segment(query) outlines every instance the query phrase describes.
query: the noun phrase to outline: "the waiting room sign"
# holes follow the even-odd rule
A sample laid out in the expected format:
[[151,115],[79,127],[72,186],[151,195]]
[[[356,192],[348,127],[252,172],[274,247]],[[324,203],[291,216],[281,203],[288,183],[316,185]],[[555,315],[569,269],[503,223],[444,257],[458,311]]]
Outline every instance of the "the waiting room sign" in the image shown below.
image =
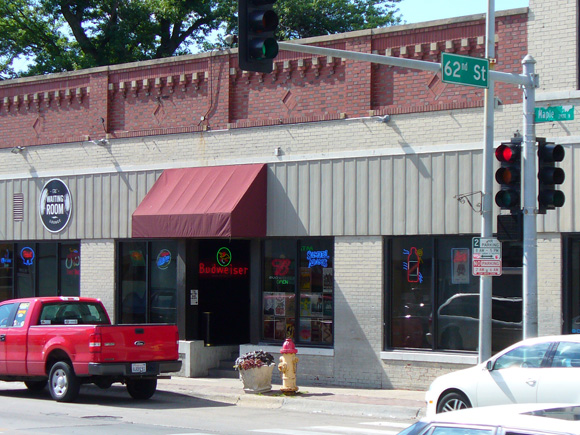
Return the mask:
[[44,186],[41,192],[39,204],[39,214],[44,227],[51,233],[56,233],[61,231],[65,228],[69,221],[72,213],[72,200],[70,192],[67,185],[61,179],[50,179]]

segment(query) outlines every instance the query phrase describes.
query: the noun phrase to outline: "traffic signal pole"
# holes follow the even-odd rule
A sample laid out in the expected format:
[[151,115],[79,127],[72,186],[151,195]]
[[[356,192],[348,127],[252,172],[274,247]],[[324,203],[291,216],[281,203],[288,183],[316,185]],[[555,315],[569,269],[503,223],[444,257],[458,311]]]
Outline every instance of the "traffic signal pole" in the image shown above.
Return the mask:
[[523,128],[524,132],[523,169],[523,181],[522,186],[523,192],[523,339],[537,337],[538,333],[537,271],[537,238],[536,215],[536,163],[534,111],[535,107],[535,89],[537,82],[537,77],[535,73],[535,60],[528,54],[522,62],[524,76],[529,77],[532,81],[531,85],[523,87]]
[[[485,121],[482,179],[482,223],[481,234],[482,238],[493,238],[493,163],[494,149],[493,145],[494,135],[494,82],[492,76],[488,73],[489,87],[485,89],[484,100],[484,123]],[[482,275],[480,279],[479,320],[479,334],[478,359],[480,363],[491,356],[492,319],[492,276]],[[488,6],[486,22],[486,58],[495,59],[495,0],[488,0]]]

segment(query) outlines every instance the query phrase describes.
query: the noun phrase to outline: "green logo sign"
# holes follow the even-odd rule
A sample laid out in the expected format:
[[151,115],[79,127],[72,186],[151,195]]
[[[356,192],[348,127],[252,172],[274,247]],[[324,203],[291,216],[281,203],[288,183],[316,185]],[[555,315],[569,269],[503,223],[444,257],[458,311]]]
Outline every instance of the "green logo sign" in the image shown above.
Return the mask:
[[551,122],[560,121],[565,121],[574,120],[574,106],[570,105],[565,106],[556,106],[541,108],[535,108],[535,123]]

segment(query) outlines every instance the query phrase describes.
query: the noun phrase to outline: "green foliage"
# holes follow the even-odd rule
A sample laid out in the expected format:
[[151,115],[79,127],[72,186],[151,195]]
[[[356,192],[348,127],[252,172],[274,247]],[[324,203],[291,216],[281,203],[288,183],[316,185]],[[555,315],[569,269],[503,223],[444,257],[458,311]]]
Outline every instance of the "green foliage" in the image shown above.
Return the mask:
[[[21,75],[35,75],[159,58],[225,47],[224,34],[237,34],[237,0],[0,0],[0,80]],[[390,25],[401,22],[394,5],[402,0],[375,1],[369,0],[278,0],[276,5],[280,18],[280,39],[294,39]],[[14,60],[28,58],[28,71],[18,74],[14,70]]]

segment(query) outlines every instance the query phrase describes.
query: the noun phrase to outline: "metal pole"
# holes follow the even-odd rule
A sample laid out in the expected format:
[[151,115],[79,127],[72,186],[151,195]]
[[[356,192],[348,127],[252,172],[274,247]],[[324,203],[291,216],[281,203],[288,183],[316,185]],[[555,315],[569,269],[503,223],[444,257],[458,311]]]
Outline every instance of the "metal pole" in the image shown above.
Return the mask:
[[523,66],[523,74],[531,78],[531,85],[523,87],[523,121],[524,139],[523,162],[524,176],[522,187],[524,191],[523,221],[523,339],[538,337],[538,326],[537,275],[537,247],[536,208],[536,162],[534,113],[535,103],[535,89],[536,85],[535,66],[536,61],[528,54],[522,62]]
[[[494,80],[488,73],[488,80],[489,88],[485,90],[484,111],[484,118],[485,122],[484,137],[482,183],[483,188],[482,211],[482,224],[481,237],[490,239],[493,235],[493,164],[494,148],[493,144],[494,136]],[[492,276],[480,276],[480,311],[479,334],[479,351],[478,356],[480,364],[491,356],[492,320]],[[493,60],[495,56],[495,0],[488,0],[488,7],[486,25],[486,57]],[[490,62],[490,67],[494,64]]]

